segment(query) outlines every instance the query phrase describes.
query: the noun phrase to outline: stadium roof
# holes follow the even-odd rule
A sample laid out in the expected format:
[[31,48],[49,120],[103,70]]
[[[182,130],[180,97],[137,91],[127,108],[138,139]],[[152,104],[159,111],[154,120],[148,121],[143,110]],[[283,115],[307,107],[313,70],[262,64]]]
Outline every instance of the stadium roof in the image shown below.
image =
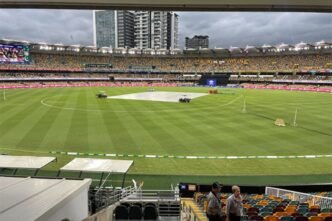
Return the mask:
[[276,46],[265,44],[261,46],[246,46],[245,48],[235,47],[231,46],[229,49],[225,48],[195,48],[175,49],[167,50],[169,49],[152,49],[124,48],[119,48],[103,47],[99,48],[94,46],[66,45],[57,43],[55,44],[48,44],[44,42],[40,42],[36,43],[24,41],[8,39],[0,39],[0,44],[16,44],[29,45],[31,50],[34,52],[47,52],[76,53],[95,54],[109,54],[117,56],[123,56],[128,55],[139,56],[143,55],[150,56],[186,55],[184,56],[209,55],[215,55],[217,54],[225,56],[233,55],[237,56],[242,54],[249,55],[263,55],[267,53],[271,55],[278,53],[285,52],[285,53],[306,51],[313,52],[317,50],[323,50],[330,53],[332,50],[332,45],[331,41],[324,41],[324,40],[314,43],[305,43],[301,42],[297,44],[293,45],[283,43]]
[[39,169],[43,167],[56,159],[55,157],[44,157],[24,156],[16,156],[0,155],[0,168],[11,168],[20,169],[18,168],[25,169]]
[[127,173],[127,172],[133,163],[133,161],[131,160],[116,160],[104,159],[84,158],[76,158],[60,169],[62,171],[70,171],[91,172],[98,172],[117,173]]
[[149,0],[93,0],[95,1],[87,0],[39,0],[2,0],[0,3],[0,7],[15,8],[50,8],[81,9],[140,9],[163,10],[193,10],[206,11],[210,10],[215,11],[280,11],[322,12],[332,12],[332,5],[331,0],[317,0],[313,1],[303,0],[207,0],[203,1],[199,0],[157,0],[153,1]]
[[[53,179],[38,179],[27,177],[29,178],[0,177],[0,220],[6,221],[13,220],[17,221],[36,220],[48,220],[49,216],[57,212],[58,209],[64,207],[66,203],[75,197],[81,192],[88,189],[91,183],[91,179],[77,180]],[[81,208],[82,217],[84,218],[83,208]]]

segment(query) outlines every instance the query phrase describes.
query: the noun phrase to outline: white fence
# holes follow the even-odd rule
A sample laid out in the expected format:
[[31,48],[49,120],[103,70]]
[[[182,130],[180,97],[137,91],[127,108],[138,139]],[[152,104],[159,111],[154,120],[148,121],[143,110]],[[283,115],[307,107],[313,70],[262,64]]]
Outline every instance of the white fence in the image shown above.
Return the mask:
[[311,205],[320,205],[321,209],[328,208],[332,208],[332,198],[330,197],[326,197],[315,195],[304,193],[277,188],[270,187],[266,187],[265,192],[265,194],[269,195],[273,195],[285,199],[289,199],[294,201],[298,201],[301,203],[308,203]]

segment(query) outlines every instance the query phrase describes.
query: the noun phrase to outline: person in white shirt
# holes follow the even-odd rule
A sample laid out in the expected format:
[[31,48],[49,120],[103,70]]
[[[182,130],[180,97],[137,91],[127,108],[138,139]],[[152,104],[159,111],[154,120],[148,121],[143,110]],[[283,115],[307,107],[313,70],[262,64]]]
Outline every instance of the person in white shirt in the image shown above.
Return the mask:
[[239,221],[241,220],[241,216],[243,216],[243,208],[242,197],[240,191],[240,187],[236,186],[232,186],[232,190],[233,194],[227,199],[226,210],[227,221]]

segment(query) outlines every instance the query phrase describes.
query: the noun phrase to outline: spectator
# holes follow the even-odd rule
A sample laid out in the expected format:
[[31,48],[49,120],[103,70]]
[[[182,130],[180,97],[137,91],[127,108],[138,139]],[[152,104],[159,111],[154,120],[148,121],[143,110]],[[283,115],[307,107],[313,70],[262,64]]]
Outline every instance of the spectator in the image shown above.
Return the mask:
[[212,189],[208,196],[207,217],[208,215],[209,221],[220,221],[221,219],[222,205],[220,200],[220,196],[221,186],[218,182],[214,182],[212,185]]
[[237,186],[232,186],[232,190],[233,194],[227,199],[226,210],[227,221],[240,221],[243,214],[243,210],[242,197],[240,192],[240,188]]

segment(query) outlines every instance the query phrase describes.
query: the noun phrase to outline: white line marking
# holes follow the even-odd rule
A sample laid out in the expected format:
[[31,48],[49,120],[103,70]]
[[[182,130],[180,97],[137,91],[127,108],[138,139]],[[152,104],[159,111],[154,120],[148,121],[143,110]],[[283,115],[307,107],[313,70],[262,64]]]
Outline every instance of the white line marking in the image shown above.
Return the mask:
[[[332,154],[326,154],[324,155],[292,155],[286,156],[288,155],[274,156],[192,156],[194,155],[186,156],[162,155],[158,155],[158,157],[165,157],[165,159],[169,158],[192,159],[209,159],[207,160],[216,159],[232,159],[230,160],[237,159],[256,159],[258,158],[271,160],[278,159],[305,159],[326,158],[332,158]],[[96,155],[110,157],[135,157],[135,155],[133,154],[121,154],[109,153],[103,154],[85,153],[69,152],[49,151],[51,152],[41,151],[25,150],[13,148],[1,148],[0,146],[0,150],[8,150],[25,152],[32,153],[43,153],[67,155],[85,155],[94,156]],[[157,155],[145,155],[139,154],[141,155],[137,155],[137,157],[144,158],[157,158]]]
[[186,156],[187,159],[197,159],[199,157],[195,156]]
[[225,158],[230,159],[238,159],[238,157],[236,156],[228,156]]
[[268,159],[276,159],[278,157],[276,156],[267,156]]

